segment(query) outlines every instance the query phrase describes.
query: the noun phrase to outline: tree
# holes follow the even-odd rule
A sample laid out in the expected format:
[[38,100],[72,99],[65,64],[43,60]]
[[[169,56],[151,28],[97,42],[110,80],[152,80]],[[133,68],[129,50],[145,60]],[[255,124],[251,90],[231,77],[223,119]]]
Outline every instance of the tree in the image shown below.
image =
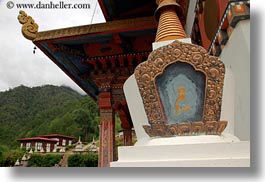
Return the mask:
[[8,167],[10,166],[14,166],[15,163],[17,159],[21,159],[24,153],[22,150],[12,150],[8,152],[7,153],[4,159],[4,166]]
[[83,136],[85,141],[91,140],[92,138],[91,134],[93,135],[97,134],[96,127],[97,129],[98,123],[97,118],[95,114],[95,113],[87,111],[87,110],[82,109],[78,109],[74,111],[73,112],[73,118],[76,123],[77,123],[82,127],[83,131]]
[[[34,137],[40,135],[56,133],[74,136],[76,141],[80,135],[86,140],[91,141],[93,136],[97,137],[99,133],[98,129],[99,119],[99,110],[94,100],[87,96],[82,95],[66,87],[58,87],[49,85],[30,88],[22,86],[4,92],[0,92],[0,144],[8,146],[8,150],[19,148],[19,143],[15,140],[22,138]],[[2,152],[0,156],[6,156],[6,152]]]
[[90,153],[86,154],[74,154],[69,156],[68,161],[68,166],[71,167],[97,167],[98,165],[98,154]]
[[52,167],[59,163],[62,157],[62,155],[60,154],[33,154],[29,160],[28,163],[28,167]]
[[0,145],[0,166],[4,166],[5,154],[8,150],[8,147]]

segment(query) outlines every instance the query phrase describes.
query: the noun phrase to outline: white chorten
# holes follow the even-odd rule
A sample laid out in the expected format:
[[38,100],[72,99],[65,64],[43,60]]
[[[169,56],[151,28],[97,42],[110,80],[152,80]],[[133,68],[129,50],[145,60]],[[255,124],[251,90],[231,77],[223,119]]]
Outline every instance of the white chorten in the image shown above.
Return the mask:
[[96,145],[96,143],[93,136],[93,140],[92,143],[89,148],[89,152],[98,152],[99,149]]
[[83,149],[83,145],[81,141],[81,137],[79,135],[79,139],[76,145],[74,152],[83,152],[84,150]]
[[16,162],[15,161],[15,166],[20,166],[20,163],[18,158]]

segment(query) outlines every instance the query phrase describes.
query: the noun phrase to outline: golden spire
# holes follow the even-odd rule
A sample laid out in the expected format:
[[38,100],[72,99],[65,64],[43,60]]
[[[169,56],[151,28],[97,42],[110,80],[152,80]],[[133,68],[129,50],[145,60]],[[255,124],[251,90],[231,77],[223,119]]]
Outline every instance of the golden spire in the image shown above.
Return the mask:
[[158,5],[158,7],[155,13],[155,16],[158,21],[159,19],[159,22],[156,37],[156,42],[170,40],[181,39],[186,38],[186,35],[179,18],[183,16],[183,14],[181,6],[177,3],[176,4],[176,0],[155,0]]
[[32,17],[27,15],[24,11],[20,10],[19,13],[18,18],[19,22],[23,25],[22,28],[22,33],[24,36],[26,38],[30,40],[34,40],[36,38],[38,31],[38,26],[35,22]]

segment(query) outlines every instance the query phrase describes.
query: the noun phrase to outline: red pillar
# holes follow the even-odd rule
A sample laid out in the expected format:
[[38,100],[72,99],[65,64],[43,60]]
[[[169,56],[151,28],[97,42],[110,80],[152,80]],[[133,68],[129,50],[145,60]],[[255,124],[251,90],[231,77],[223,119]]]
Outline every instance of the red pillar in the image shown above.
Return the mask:
[[124,142],[124,146],[132,146],[132,129],[130,128],[126,129],[123,129]]
[[122,131],[123,131],[124,146],[131,146],[132,144],[132,131],[133,125],[131,119],[131,118],[128,107],[126,101],[116,101],[113,107],[114,109],[119,115],[121,122]]
[[113,160],[114,152],[115,136],[115,123],[114,112],[112,108],[111,101],[111,96],[110,92],[104,92],[99,95],[100,120],[100,143],[99,158],[98,163],[99,161],[99,167],[110,167],[110,162],[114,161]]

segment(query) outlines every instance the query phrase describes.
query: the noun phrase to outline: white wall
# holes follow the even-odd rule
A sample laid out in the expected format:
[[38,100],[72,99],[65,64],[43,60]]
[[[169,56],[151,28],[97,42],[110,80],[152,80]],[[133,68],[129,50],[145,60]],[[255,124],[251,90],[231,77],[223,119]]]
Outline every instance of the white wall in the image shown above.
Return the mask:
[[[223,100],[222,112],[221,119],[227,119],[230,124],[228,130],[234,127],[234,134],[242,140],[250,140],[250,20],[243,20],[238,23],[235,28],[221,54],[220,58],[225,64],[227,73],[225,81]],[[234,87],[230,85],[234,82]],[[232,119],[234,116],[234,122]]]
[[190,0],[189,5],[187,16],[185,28],[185,32],[187,36],[187,37],[191,37],[192,28],[194,23],[195,14],[195,10],[197,2],[196,0]]
[[221,112],[221,116],[220,120],[223,121],[228,121],[228,124],[225,130],[224,129],[224,133],[229,133],[234,135],[234,127],[235,109],[235,78],[233,73],[231,69],[226,66],[224,83],[223,90],[222,105]]
[[128,78],[124,84],[124,88],[123,86],[125,96],[128,106],[131,116],[135,131],[137,138],[138,142],[134,145],[139,145],[137,144],[142,142],[140,141],[143,139],[148,139],[149,137],[146,133],[143,127],[143,125],[149,125],[148,120],[144,107],[143,103],[142,98],[139,91],[135,76],[134,77],[134,74]]

